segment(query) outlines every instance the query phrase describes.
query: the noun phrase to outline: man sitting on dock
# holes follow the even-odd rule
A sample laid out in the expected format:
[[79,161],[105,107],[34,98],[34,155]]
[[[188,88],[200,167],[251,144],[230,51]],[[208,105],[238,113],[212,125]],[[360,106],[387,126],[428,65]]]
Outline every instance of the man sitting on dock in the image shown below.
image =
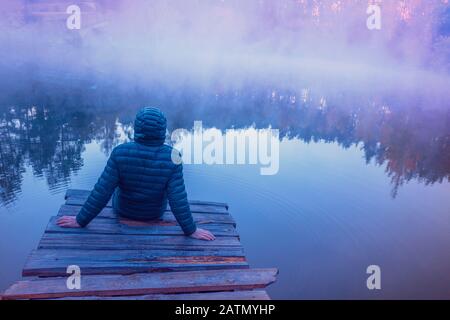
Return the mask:
[[144,221],[159,219],[163,215],[167,205],[167,200],[176,219],[185,234],[193,238],[204,240],[214,240],[215,236],[211,232],[196,227],[190,209],[185,188],[181,163],[173,163],[172,158],[173,148],[165,144],[166,128],[166,119],[163,113],[157,108],[145,107],[137,113],[134,125],[134,141],[117,146],[112,152],[105,168],[89,197],[76,217],[70,216],[63,216],[56,222],[60,227],[75,228],[86,227],[101,211],[105,207],[112,195],[112,205],[115,213],[128,219]]

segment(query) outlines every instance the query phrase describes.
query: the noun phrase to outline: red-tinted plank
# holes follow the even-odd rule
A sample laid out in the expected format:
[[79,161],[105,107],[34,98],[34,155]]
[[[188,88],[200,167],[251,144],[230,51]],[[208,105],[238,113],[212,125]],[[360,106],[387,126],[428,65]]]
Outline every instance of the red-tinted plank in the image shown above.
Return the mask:
[[39,249],[33,251],[27,260],[23,270],[23,276],[66,276],[66,270],[69,265],[76,265],[80,267],[83,274],[128,274],[142,272],[172,271],[218,269],[227,269],[248,268],[248,264],[244,256],[243,251],[238,249],[234,250],[212,251],[150,250],[98,250],[94,252],[90,250],[67,250]]

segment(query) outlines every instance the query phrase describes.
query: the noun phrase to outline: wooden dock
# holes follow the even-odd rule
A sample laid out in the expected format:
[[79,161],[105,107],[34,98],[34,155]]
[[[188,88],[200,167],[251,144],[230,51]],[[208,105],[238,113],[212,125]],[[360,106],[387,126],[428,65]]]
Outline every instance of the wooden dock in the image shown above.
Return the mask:
[[[1,299],[126,299],[149,300],[227,300],[265,300],[270,298],[264,288],[275,281],[278,271],[274,269],[254,269],[249,267],[236,228],[236,223],[228,211],[228,204],[212,202],[190,201],[191,209],[197,225],[213,232],[216,237],[215,241],[204,241],[185,237],[169,208],[160,221],[140,222],[118,217],[114,214],[110,204],[84,229],[61,228],[54,223],[58,217],[51,218],[37,248],[31,252],[23,269],[23,279],[17,282],[5,291]],[[76,215],[89,195],[89,191],[81,190],[68,190],[65,197],[66,203],[61,206],[58,215]],[[68,289],[66,283],[68,275],[66,268],[71,265],[79,266],[81,273],[81,289]]]

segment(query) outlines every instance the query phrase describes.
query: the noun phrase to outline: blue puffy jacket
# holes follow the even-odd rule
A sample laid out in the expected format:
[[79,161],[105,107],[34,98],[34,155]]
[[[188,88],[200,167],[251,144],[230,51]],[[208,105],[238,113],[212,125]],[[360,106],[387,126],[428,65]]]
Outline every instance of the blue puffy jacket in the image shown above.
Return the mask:
[[134,127],[135,131],[134,142],[126,143],[114,148],[103,172],[90,195],[77,216],[77,222],[84,228],[106,205],[113,194],[113,208],[118,215],[135,220],[150,220],[160,218],[167,207],[167,199],[175,217],[186,235],[189,235],[196,231],[196,226],[193,220],[188,201],[183,178],[182,164],[172,161],[172,153],[174,149],[170,146],[164,144],[166,133],[166,119],[160,109],[147,107],[140,110],[136,116]]

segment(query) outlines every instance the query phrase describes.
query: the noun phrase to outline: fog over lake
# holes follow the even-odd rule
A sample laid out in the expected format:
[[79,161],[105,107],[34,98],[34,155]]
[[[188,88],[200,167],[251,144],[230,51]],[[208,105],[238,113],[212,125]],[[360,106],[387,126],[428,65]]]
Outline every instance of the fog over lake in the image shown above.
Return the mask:
[[[279,131],[279,160],[277,174],[261,176],[260,164],[184,164],[188,198],[229,203],[251,267],[279,267],[279,280],[267,290],[272,298],[444,298],[450,295],[450,202],[449,198],[450,160],[450,11],[448,2],[439,0],[381,1],[382,30],[371,31],[366,28],[367,1],[297,1],[285,0],[213,1],[179,0],[78,2],[83,12],[81,30],[67,30],[65,9],[69,2],[61,0],[51,16],[47,6],[36,1],[14,0],[0,4],[5,14],[0,23],[0,260],[0,290],[20,278],[20,271],[28,254],[36,245],[51,216],[56,215],[67,188],[92,189],[114,146],[132,140],[134,115],[141,106],[160,107],[168,118],[168,144],[173,131],[181,128],[194,135],[194,121],[201,121],[204,135],[233,129],[245,132],[274,129]],[[366,268],[375,263],[383,269],[383,290],[378,292],[366,290]]]

